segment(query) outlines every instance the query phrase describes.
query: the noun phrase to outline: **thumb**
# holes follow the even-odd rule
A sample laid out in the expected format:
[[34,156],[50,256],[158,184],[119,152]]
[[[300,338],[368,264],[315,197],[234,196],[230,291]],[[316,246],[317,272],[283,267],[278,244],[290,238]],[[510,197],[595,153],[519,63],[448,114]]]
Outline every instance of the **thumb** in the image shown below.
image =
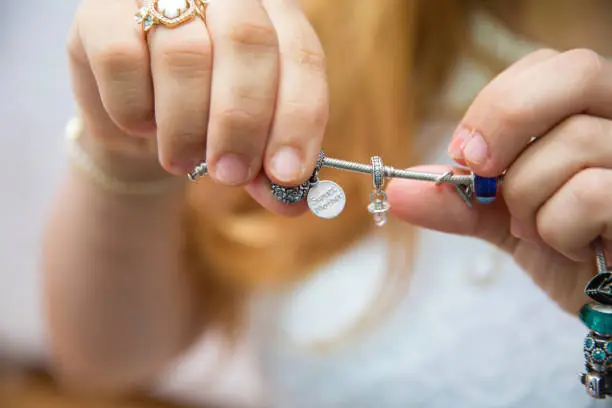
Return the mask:
[[[519,241],[510,234],[510,217],[505,203],[498,197],[492,204],[481,204],[477,202],[470,208],[460,196],[452,185],[447,184],[439,185],[429,182],[401,179],[394,179],[389,185],[386,191],[391,208],[391,213],[400,220],[428,229],[454,234],[471,236],[483,239],[507,251],[511,252]],[[420,166],[412,169],[420,171],[433,172],[442,174],[451,169],[447,166]]]

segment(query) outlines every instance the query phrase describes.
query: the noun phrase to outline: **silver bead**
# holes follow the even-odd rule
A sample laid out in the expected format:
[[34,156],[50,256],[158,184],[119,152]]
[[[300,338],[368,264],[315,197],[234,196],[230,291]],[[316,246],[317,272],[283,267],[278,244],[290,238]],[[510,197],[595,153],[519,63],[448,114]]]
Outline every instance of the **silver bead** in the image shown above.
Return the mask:
[[601,399],[605,398],[605,394],[603,392],[603,381],[602,374],[597,372],[591,372],[584,375],[583,378],[583,383],[585,386],[588,395],[593,398],[597,399]]
[[286,204],[295,204],[303,200],[307,197],[311,184],[310,180],[305,182],[299,186],[295,187],[289,187],[283,186],[270,182],[271,191],[274,198],[279,201]]
[[377,156],[371,157],[371,164],[373,183],[374,188],[370,196],[370,203],[368,206],[368,211],[372,214],[375,225],[381,227],[387,223],[387,213],[390,208],[386,194],[383,190],[385,179],[385,170],[382,159]]
[[313,173],[310,179],[298,186],[283,186],[270,181],[270,185],[273,197],[280,202],[287,204],[295,204],[307,198],[309,192],[311,188],[317,181],[318,174],[323,166],[325,155],[322,149],[318,156]]

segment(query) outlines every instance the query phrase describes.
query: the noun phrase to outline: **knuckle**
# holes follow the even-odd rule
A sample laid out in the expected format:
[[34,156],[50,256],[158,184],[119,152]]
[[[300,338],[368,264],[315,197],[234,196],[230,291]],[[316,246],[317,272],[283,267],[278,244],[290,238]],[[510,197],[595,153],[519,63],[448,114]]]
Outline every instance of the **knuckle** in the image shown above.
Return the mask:
[[565,53],[566,58],[570,60],[574,69],[579,72],[587,79],[598,77],[604,70],[605,63],[603,58],[593,50],[587,49],[573,49]]
[[595,214],[600,213],[602,208],[604,208],[608,205],[605,192],[609,191],[612,186],[604,172],[599,169],[593,168],[588,168],[577,174],[572,181],[572,199],[580,205],[583,209],[582,213]]
[[142,63],[146,57],[143,52],[142,48],[136,43],[123,42],[125,43],[119,43],[111,44],[100,49],[92,51],[90,55],[91,62],[102,75],[118,78],[132,78],[134,74],[142,74]]
[[182,41],[179,43],[166,43],[160,44],[159,53],[163,65],[172,72],[189,77],[197,77],[209,73],[212,69],[212,53],[210,48],[210,44],[205,38]]
[[287,58],[297,64],[308,67],[318,72],[324,72],[326,69],[326,58],[325,53],[321,50],[306,47],[299,45],[294,47],[290,47],[286,55]]
[[493,82],[483,90],[477,99],[480,106],[486,111],[488,116],[495,118],[499,127],[503,129],[511,129],[533,119],[534,119],[534,111],[527,106],[522,98],[521,94],[509,89],[510,84],[506,82]]
[[492,104],[490,108],[493,116],[497,119],[500,127],[504,129],[511,129],[517,127],[526,122],[531,122],[534,115],[533,111],[525,107],[524,103],[511,97],[505,99],[500,96],[495,96],[496,102]]
[[596,148],[594,141],[598,135],[607,133],[603,127],[603,121],[597,118],[586,115],[573,115],[567,119],[559,126],[559,130],[567,143],[577,150],[584,152],[592,151],[594,147]]
[[327,123],[329,115],[329,111],[327,103],[321,102],[313,104],[295,103],[289,103],[286,109],[288,117],[293,118],[296,123],[307,123],[318,128],[324,128]]
[[278,49],[278,40],[276,30],[269,24],[257,24],[245,22],[237,22],[227,28],[227,37],[231,42],[241,46],[253,46],[267,48]]
[[560,230],[559,223],[553,218],[555,217],[550,217],[548,212],[540,212],[536,218],[536,228],[539,235],[543,242],[547,243],[550,246],[558,249],[562,247],[563,243],[561,238],[563,235]]
[[[566,186],[569,193],[564,197],[563,202],[566,206],[579,209],[578,213],[595,216],[602,214],[602,210],[609,205],[607,200],[606,193],[612,187],[612,183],[604,170],[593,168],[588,168],[576,174]],[[545,204],[538,214],[536,221],[538,232],[543,240],[552,247],[565,253],[571,253],[575,250],[570,242],[571,234],[568,234],[568,223],[566,219],[566,212],[556,204],[551,205]],[[570,225],[574,224],[573,220]]]
[[502,193],[507,206],[510,213],[516,218],[521,212],[521,204],[523,201],[523,197],[525,197],[524,186],[517,178],[512,175],[510,170],[507,175],[504,177],[504,181],[502,185]]
[[262,114],[253,112],[249,110],[233,107],[220,110],[214,117],[213,119],[217,124],[219,128],[224,134],[253,135],[259,134],[265,130],[268,124]]
[[140,134],[154,129],[154,118],[153,109],[144,106],[141,104],[131,103],[127,102],[120,105],[112,105],[109,110],[109,115],[118,127],[130,134]]

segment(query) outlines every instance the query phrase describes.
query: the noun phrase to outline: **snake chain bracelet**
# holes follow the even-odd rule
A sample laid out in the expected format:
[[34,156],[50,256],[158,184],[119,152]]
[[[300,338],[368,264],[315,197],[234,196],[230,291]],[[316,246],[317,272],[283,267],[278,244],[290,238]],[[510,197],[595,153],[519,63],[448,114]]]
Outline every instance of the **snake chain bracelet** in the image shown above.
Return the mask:
[[[271,192],[275,199],[286,204],[294,204],[305,200],[311,212],[318,217],[329,219],[337,217],[343,210],[346,204],[346,196],[342,188],[332,180],[319,180],[319,173],[323,167],[371,175],[373,186],[367,210],[373,215],[374,223],[382,227],[387,221],[387,214],[390,208],[384,188],[386,179],[398,178],[452,185],[467,205],[472,207],[474,201],[483,204],[491,204],[495,199],[504,177],[483,177],[459,168],[442,173],[437,173],[398,169],[384,165],[381,157],[377,156],[372,157],[369,164],[348,161],[327,157],[321,150],[311,178],[299,186],[287,187],[270,182]],[[597,274],[588,282],[584,293],[594,301],[584,305],[580,312],[580,317],[589,330],[584,342],[585,371],[579,378],[591,398],[602,399],[612,396],[612,270],[607,262],[601,239],[597,239],[593,244]],[[199,178],[208,174],[208,166],[204,161],[194,169],[188,176],[191,181],[195,181]]]

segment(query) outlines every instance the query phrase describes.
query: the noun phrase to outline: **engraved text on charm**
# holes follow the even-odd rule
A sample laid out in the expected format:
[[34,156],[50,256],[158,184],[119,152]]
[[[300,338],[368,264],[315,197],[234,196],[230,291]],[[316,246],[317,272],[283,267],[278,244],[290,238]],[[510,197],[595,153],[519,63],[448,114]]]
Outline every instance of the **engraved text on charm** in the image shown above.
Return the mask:
[[597,373],[592,373],[588,374],[585,374],[583,380],[585,386],[587,391],[587,393],[590,397],[598,399],[602,398],[603,392],[602,382],[602,378],[601,374]]
[[327,180],[318,182],[312,186],[308,193],[307,200],[308,206],[312,212],[312,213],[321,218],[330,219],[337,217],[343,210],[346,203],[346,197],[342,188],[334,182]]

